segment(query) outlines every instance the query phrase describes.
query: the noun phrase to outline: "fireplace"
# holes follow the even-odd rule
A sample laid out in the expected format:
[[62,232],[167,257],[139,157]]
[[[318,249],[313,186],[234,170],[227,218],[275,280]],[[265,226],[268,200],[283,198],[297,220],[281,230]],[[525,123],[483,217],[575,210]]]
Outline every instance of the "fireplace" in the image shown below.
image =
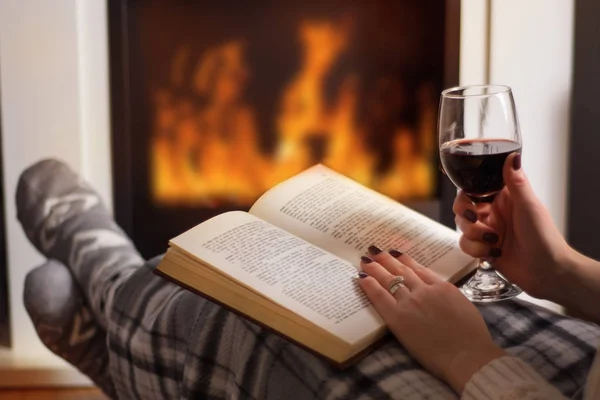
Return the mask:
[[378,0],[359,2],[333,0],[297,2],[208,0],[204,1],[109,0],[113,169],[115,216],[146,258],[164,251],[171,237],[219,213],[235,209],[247,209],[267,188],[319,162],[395,199],[408,204],[448,224],[451,220],[448,214],[453,191],[439,174],[436,147],[436,122],[439,91],[457,83],[459,0]]
[[[0,188],[0,346],[9,347],[11,343],[9,312],[8,273],[5,231],[4,204],[4,192],[1,185]],[[0,165],[2,165],[2,133],[0,129]],[[3,182],[4,176],[0,167],[0,183]]]

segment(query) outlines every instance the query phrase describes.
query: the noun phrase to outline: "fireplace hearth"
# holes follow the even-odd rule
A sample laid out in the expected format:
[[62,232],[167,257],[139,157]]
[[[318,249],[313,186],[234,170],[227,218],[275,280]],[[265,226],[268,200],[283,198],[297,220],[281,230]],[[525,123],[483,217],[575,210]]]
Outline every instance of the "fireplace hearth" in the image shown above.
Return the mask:
[[109,0],[114,200],[116,217],[146,258],[164,251],[171,237],[219,213],[235,209],[247,210],[266,189],[314,164],[320,162],[372,188],[449,223],[445,210],[453,194],[439,174],[436,147],[436,122],[439,91],[457,83],[459,2],[444,0],[309,1],[296,4],[267,1],[245,3],[234,1],[141,1]]

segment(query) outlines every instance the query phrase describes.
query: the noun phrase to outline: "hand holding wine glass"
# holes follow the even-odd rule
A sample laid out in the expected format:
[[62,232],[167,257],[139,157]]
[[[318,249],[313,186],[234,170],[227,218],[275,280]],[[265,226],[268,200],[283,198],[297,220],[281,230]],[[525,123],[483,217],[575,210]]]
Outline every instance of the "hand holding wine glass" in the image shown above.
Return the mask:
[[[445,172],[453,183],[466,194],[472,203],[491,203],[504,187],[503,168],[505,160],[513,153],[521,153],[522,144],[518,119],[511,89],[505,86],[481,85],[448,89],[442,93],[438,125],[440,157]],[[519,288],[511,284],[494,271],[490,262],[486,260],[480,260],[477,272],[460,289],[471,301],[488,302],[511,298],[521,293]],[[487,241],[498,245],[491,248],[487,255],[492,261],[502,255],[500,236],[490,230],[486,237]],[[471,220],[477,216],[471,215]]]
[[495,246],[484,239],[489,232],[493,232],[502,244],[502,256],[494,260],[494,267],[510,280],[534,297],[557,301],[556,295],[564,290],[564,280],[560,278],[568,273],[569,260],[572,256],[573,251],[563,238],[547,210],[535,195],[521,166],[520,155],[515,154],[508,156],[502,173],[506,187],[500,191],[492,204],[474,204],[462,190],[455,199],[453,210],[456,215],[455,221],[462,234],[459,244],[464,252],[475,257],[486,257]]

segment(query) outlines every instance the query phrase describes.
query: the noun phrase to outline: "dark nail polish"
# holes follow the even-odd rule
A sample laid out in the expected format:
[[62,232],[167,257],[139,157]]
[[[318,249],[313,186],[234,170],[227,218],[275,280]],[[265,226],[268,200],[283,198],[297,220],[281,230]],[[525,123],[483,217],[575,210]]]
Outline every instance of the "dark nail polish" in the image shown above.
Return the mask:
[[393,249],[391,249],[390,251],[389,249],[389,253],[392,257],[396,258],[401,256],[404,254],[401,251]]
[[369,257],[367,256],[362,256],[361,259],[363,263],[368,264],[374,261]]
[[491,244],[494,244],[498,242],[499,238],[497,234],[492,232],[487,232],[483,234],[483,240]]
[[369,276],[367,273],[361,271],[358,273],[358,277],[361,279],[363,279]]
[[463,213],[463,217],[473,223],[477,222],[477,214],[473,211],[469,209],[466,209]]
[[495,258],[501,257],[502,253],[501,249],[497,248],[492,248],[489,253],[489,256]]
[[381,253],[383,251],[377,247],[378,246],[372,245],[368,247],[368,252],[372,254],[373,255],[377,255]]
[[513,168],[515,171],[520,169],[521,167],[521,154],[517,154],[513,159]]

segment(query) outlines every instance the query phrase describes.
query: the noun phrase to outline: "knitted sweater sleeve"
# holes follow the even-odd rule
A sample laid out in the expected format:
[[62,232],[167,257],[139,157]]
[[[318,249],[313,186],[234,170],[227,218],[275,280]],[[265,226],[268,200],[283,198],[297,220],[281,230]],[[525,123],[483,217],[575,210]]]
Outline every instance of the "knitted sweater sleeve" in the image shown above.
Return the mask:
[[549,400],[566,399],[557,389],[546,381],[528,364],[517,358],[507,356],[496,359],[485,366],[473,376],[466,386],[461,397],[464,400]]

